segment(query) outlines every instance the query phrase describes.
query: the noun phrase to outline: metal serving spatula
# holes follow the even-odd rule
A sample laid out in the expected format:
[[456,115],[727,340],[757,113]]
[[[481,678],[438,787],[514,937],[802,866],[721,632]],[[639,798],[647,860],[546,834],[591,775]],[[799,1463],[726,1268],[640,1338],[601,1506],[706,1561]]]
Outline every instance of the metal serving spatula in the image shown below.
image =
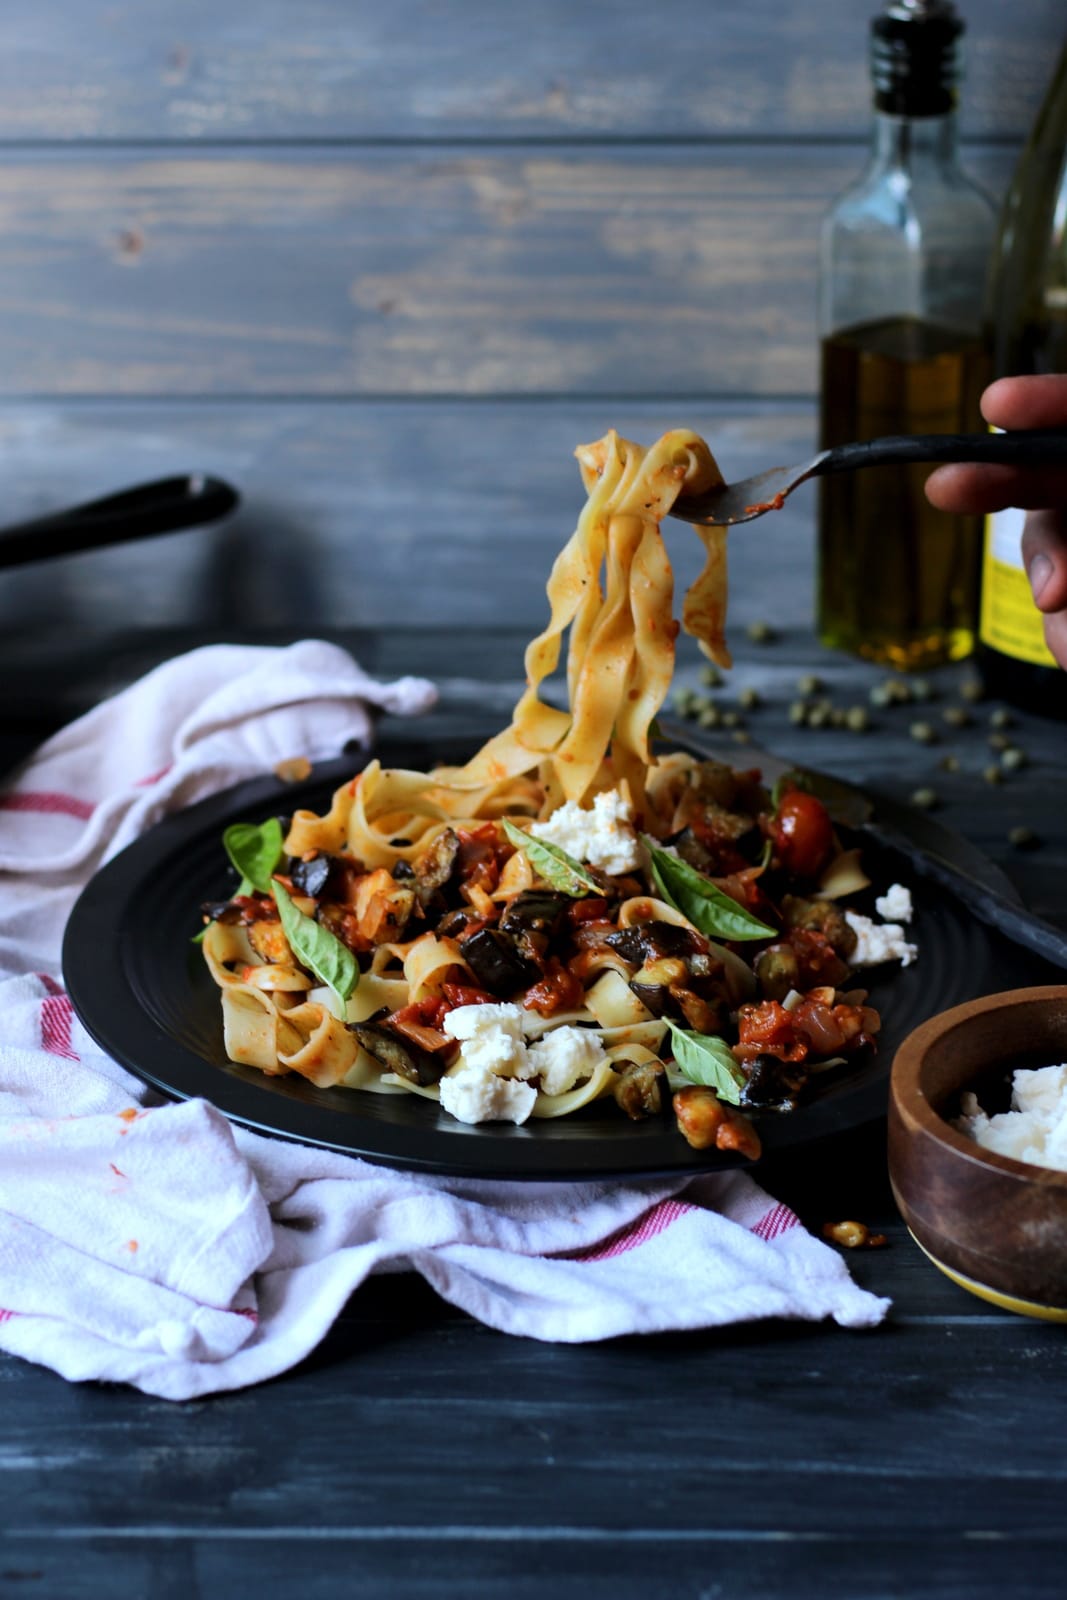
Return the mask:
[[1051,430],[1020,431],[997,434],[891,436],[833,447],[798,465],[776,468],[717,488],[705,494],[683,497],[673,505],[671,516],[689,523],[707,525],[732,525],[747,522],[780,507],[788,495],[804,481],[823,474],[889,464],[967,462],[1035,466],[1067,466],[1067,432]]

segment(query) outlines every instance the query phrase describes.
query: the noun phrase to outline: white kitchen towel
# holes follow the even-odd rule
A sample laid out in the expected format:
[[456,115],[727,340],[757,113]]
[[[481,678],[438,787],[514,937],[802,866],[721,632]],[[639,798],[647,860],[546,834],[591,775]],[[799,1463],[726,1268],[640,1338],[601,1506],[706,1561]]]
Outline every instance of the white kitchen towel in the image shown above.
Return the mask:
[[153,1394],[178,1400],[264,1381],[293,1366],[321,1340],[355,1288],[372,1272],[417,1270],[450,1302],[503,1331],[564,1343],[781,1316],[867,1326],[882,1320],[888,1303],[854,1286],[842,1260],[740,1171],[635,1183],[509,1184],[431,1178],[256,1135],[231,1125],[205,1101],[162,1105],[92,1042],[72,1012],[57,971],[63,925],[76,892],[103,860],[171,810],[296,757],[321,758],[370,733],[368,705],[417,712],[432,703],[432,687],[418,679],[377,686],[335,647],[311,640],[284,650],[216,647],[173,661],[50,740],[0,797],[0,968],[10,975],[0,981],[0,1347],[74,1378],[125,1381]]

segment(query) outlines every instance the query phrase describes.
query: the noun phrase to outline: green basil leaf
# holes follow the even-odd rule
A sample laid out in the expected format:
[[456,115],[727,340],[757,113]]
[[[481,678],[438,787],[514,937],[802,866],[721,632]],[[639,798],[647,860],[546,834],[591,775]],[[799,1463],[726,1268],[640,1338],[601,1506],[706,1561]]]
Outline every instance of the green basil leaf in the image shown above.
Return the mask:
[[683,914],[699,931],[710,937],[733,940],[756,940],[775,936],[777,930],[761,922],[708,878],[680,858],[660,848],[646,836],[644,842],[650,853],[652,878],[662,898]]
[[248,894],[254,889],[264,893],[271,893],[272,878],[283,852],[283,832],[279,821],[275,816],[260,825],[243,822],[234,823],[223,832],[223,844],[229,858],[242,880],[236,894]]
[[348,1000],[359,982],[359,968],[355,956],[334,934],[298,909],[283,885],[273,880],[272,889],[283,930],[294,954],[338,998],[343,1018]]
[[714,1089],[721,1100],[734,1105],[740,1104],[740,1091],[745,1085],[746,1077],[728,1045],[722,1038],[703,1035],[680,1028],[668,1019],[670,1027],[674,1060],[681,1072],[694,1083]]
[[583,865],[556,845],[535,838],[508,820],[502,818],[502,826],[509,841],[525,853],[531,865],[541,878],[554,889],[575,898],[582,898],[591,892],[596,895],[602,894],[602,887]]

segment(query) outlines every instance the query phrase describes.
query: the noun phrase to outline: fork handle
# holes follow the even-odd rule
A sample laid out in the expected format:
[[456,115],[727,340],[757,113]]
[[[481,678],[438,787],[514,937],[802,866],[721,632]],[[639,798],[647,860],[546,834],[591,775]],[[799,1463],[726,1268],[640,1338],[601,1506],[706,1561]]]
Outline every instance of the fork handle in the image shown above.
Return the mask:
[[820,456],[811,476],[883,464],[930,462],[969,462],[1033,466],[1067,466],[1067,433],[1062,430],[1022,430],[1006,433],[948,434],[889,436],[867,441],[850,443],[831,448]]

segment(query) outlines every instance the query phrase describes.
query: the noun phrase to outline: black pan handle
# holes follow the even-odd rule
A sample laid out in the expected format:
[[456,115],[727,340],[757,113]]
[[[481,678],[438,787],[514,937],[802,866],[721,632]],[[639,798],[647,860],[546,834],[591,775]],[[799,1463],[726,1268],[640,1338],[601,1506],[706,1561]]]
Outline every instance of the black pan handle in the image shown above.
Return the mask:
[[838,446],[827,451],[815,467],[813,475],[884,464],[926,462],[974,462],[1014,465],[1067,467],[1067,431],[1060,430],[1022,430],[1003,433],[912,435],[886,437]]
[[62,511],[0,530],[0,569],[81,551],[159,535],[216,521],[234,512],[240,501],[239,493],[222,479],[191,473],[151,482]]

